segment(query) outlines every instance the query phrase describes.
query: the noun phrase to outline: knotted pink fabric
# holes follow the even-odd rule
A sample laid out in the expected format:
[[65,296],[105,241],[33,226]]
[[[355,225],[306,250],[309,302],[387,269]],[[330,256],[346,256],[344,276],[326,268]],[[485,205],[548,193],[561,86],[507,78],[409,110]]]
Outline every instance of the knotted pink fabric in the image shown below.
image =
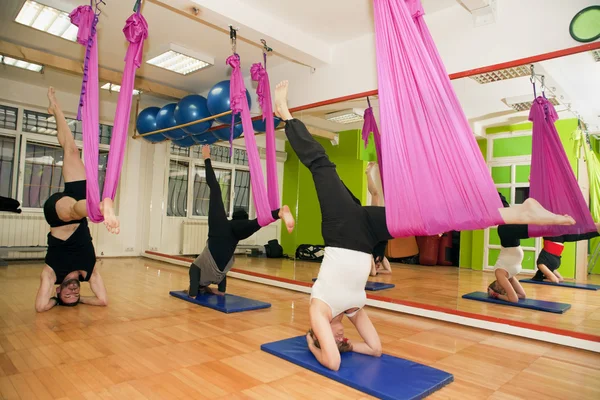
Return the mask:
[[597,231],[594,221],[580,189],[573,171],[566,155],[558,133],[554,124],[558,117],[554,107],[545,97],[539,97],[533,102],[528,119],[533,122],[530,188],[530,197],[536,200],[548,210],[560,215],[568,214],[576,220],[576,225],[566,226],[550,226],[528,225],[529,237],[552,237],[567,234],[579,234]]
[[422,18],[423,13],[419,0],[374,0],[374,6],[380,114],[382,127],[381,144],[382,176],[388,229],[394,237],[425,236],[451,231],[479,229],[503,223],[499,210],[502,206],[495,187],[469,125],[456,96],[437,50]]
[[277,167],[276,153],[275,132],[273,113],[273,108],[271,96],[271,91],[268,73],[261,63],[254,63],[250,69],[252,80],[259,82],[258,83],[256,92],[266,126],[266,157],[267,177],[268,197],[271,210],[275,210],[280,208],[280,200],[278,184]]
[[[97,39],[95,27],[98,19],[93,10],[90,6],[80,6],[71,13],[71,22],[79,27],[78,36],[78,42],[87,46],[80,107],[83,128],[84,158],[87,184],[86,201],[88,216],[92,222],[102,222],[104,219],[100,211],[100,194],[98,185],[99,131],[99,106],[98,61]],[[126,38],[130,43],[125,58],[125,67],[119,95],[110,146],[110,150],[103,192],[103,198],[115,198],[125,152],[135,77],[135,72],[142,62],[143,44],[148,35],[147,23],[141,14],[136,13],[129,17],[123,30]]]
[[258,221],[260,226],[266,226],[274,221],[271,212],[261,164],[253,126],[248,103],[246,96],[246,89],[241,70],[239,55],[235,54],[227,58],[227,64],[232,67],[232,72],[230,80],[230,105],[232,112],[232,123],[236,114],[241,114],[246,150],[248,155],[252,193]]
[[383,170],[384,168],[382,160],[381,147],[381,136],[378,129],[377,123],[374,116],[372,107],[368,107],[364,113],[364,121],[362,131],[362,137],[366,148],[368,144],[369,135],[372,131],[373,135],[374,141],[377,158],[378,163],[383,187]]

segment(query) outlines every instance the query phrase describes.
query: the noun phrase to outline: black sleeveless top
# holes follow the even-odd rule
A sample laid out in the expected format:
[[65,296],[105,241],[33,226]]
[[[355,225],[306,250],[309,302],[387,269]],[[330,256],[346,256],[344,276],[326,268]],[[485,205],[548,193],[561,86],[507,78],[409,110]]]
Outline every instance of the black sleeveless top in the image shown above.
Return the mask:
[[45,263],[54,270],[56,277],[56,284],[60,284],[69,273],[80,270],[87,271],[85,279],[80,276],[79,281],[89,281],[95,266],[96,260],[95,250],[92,241],[87,219],[82,219],[78,227],[68,239],[64,240],[59,239],[48,233],[48,248],[45,259]]

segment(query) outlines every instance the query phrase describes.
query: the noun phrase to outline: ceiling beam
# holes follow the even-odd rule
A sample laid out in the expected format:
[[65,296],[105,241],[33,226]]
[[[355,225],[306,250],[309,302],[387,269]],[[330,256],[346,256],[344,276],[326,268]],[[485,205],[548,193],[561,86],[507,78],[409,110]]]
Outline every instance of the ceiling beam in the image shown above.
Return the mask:
[[238,41],[243,41],[262,48],[259,40],[264,39],[275,54],[294,62],[315,68],[329,64],[332,60],[332,49],[330,45],[268,14],[237,0],[147,0],[148,2],[196,20],[223,32],[229,35],[229,25],[239,29],[237,37]]
[[[79,75],[83,75],[83,65],[81,61],[66,58],[35,49],[0,40],[0,54],[25,61],[43,65],[45,67]],[[159,97],[171,99],[180,99],[189,94],[188,92],[146,80],[140,77],[136,77],[134,88],[144,93]],[[116,84],[120,84],[122,80],[122,73],[99,67],[99,80]]]

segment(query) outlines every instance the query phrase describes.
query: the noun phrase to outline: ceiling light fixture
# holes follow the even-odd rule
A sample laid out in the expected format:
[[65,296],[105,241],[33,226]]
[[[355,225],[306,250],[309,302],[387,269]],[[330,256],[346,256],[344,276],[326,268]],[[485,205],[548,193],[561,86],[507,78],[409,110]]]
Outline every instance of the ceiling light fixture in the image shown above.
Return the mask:
[[0,55],[0,64],[14,67],[27,70],[34,72],[43,72],[43,66],[41,65],[28,62],[16,59],[2,55]]
[[469,77],[474,80],[480,84],[484,84],[527,76],[531,76],[531,69],[527,66],[519,66],[515,67],[474,75]]
[[78,28],[70,22],[69,13],[62,11],[30,0],[26,0],[15,20],[16,22],[70,41],[75,42],[77,37]]
[[[525,95],[523,96],[519,96],[503,99],[502,100],[507,106],[518,112],[522,111],[526,111],[530,110],[533,103],[532,95]],[[550,103],[557,107],[560,103],[553,94],[547,93],[546,92],[546,96]]]
[[[103,89],[116,92],[120,92],[121,86],[119,85],[114,84],[110,83],[106,83],[100,87]],[[133,89],[133,95],[139,95],[140,91],[139,90]]]
[[148,64],[174,72],[185,76],[189,74],[208,67],[214,65],[214,58],[209,56],[197,53],[176,45],[170,44],[168,49],[167,49],[160,54],[147,61]]
[[363,115],[364,117],[364,110],[358,109],[352,108],[354,109],[348,109],[335,112],[329,113],[325,115],[325,119],[329,121],[344,124],[348,124],[353,123],[360,122],[364,120]]

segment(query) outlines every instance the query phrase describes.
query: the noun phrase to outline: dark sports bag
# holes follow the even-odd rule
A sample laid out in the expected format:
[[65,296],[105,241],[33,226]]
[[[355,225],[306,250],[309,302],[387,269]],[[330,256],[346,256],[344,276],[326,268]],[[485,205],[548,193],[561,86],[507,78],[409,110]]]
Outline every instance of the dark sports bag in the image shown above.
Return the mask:
[[268,241],[267,245],[264,245],[267,258],[283,258],[284,256],[283,249],[281,245],[279,244],[277,239],[275,239]]
[[297,259],[305,261],[322,262],[324,255],[324,246],[318,245],[302,244],[297,247],[295,255]]

